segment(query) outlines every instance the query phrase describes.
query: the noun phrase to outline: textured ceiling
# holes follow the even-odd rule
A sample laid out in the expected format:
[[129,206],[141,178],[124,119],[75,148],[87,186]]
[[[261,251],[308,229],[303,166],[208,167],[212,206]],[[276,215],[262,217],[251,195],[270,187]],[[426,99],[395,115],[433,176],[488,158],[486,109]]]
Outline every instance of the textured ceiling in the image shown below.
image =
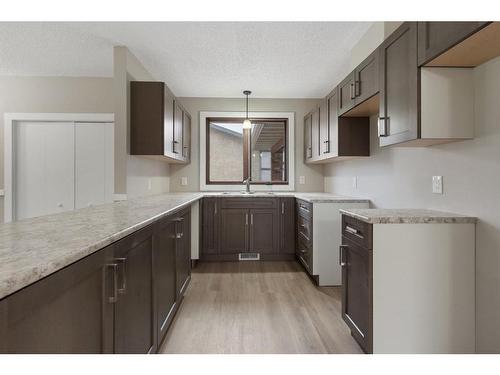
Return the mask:
[[365,22],[159,22],[155,23],[123,22],[106,22],[102,23],[90,23],[0,24],[0,74],[45,75],[108,76],[112,74],[112,45],[125,45],[136,55],[155,78],[166,82],[177,96],[218,97],[242,97],[242,89],[251,89],[253,97],[296,98],[315,98],[324,96],[341,78],[349,64],[350,50],[372,23]]

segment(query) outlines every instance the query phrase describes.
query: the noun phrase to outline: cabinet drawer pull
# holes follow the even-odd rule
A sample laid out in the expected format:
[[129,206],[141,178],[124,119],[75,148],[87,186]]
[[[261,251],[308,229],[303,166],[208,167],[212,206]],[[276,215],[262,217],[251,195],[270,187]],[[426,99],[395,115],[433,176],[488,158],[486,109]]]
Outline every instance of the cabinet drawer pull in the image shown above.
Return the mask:
[[108,302],[111,303],[116,303],[118,299],[118,286],[117,273],[117,269],[118,265],[115,263],[111,264],[107,264],[106,266],[107,268],[111,268],[113,273],[113,291],[112,296],[108,297]]
[[360,88],[361,88],[360,86],[361,82],[358,80],[357,79],[354,83],[354,96],[357,97],[361,95]]
[[248,226],[248,214],[246,214],[245,217],[245,225]]
[[304,210],[308,212],[309,212],[309,210],[307,206],[302,204],[299,204],[299,207]]
[[365,238],[364,237],[359,230],[356,229],[351,227],[348,225],[345,226],[345,231],[358,237],[363,238]]
[[339,248],[339,265],[342,267],[346,266],[347,264],[348,263],[344,262],[344,254],[343,249],[349,247],[346,245],[340,245]]
[[284,202],[282,202],[281,205],[281,212],[283,216],[284,214]]
[[253,225],[253,214],[250,215],[251,220],[250,224]]
[[354,83],[350,83],[350,97],[351,101],[353,99],[355,99],[354,87]]
[[120,274],[121,286],[116,291],[120,294],[125,294],[126,290],[126,258],[115,258],[115,260],[120,269]]

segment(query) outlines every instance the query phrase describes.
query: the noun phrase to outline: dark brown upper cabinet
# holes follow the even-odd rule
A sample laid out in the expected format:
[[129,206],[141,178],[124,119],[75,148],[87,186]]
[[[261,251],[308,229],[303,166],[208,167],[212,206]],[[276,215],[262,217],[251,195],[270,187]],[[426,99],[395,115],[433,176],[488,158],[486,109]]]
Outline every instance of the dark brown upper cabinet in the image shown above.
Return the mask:
[[338,116],[338,99],[340,96],[340,90],[334,89],[321,103],[319,106],[320,121],[319,126],[319,148],[320,152],[318,156],[307,160],[308,163],[324,163],[342,159],[346,157],[362,157],[369,156],[370,152],[369,136],[370,132],[369,127],[369,117],[365,116],[357,117],[352,117]]
[[351,72],[338,86],[338,106],[339,114],[342,114],[348,111],[354,107],[356,103],[355,89],[355,85],[356,77],[355,72]]
[[500,24],[488,22],[418,22],[418,65],[449,67],[473,67],[500,55]]
[[367,58],[360,63],[353,72],[348,75],[338,86],[338,114],[344,116],[356,117],[367,116],[377,113],[378,97],[375,97],[379,90],[379,58],[378,49],[370,54]]
[[315,159],[319,157],[320,153],[319,139],[320,119],[320,108],[318,107],[312,112],[311,125],[311,134],[312,154],[312,158]]
[[178,163],[188,163],[190,158],[190,133],[191,119],[189,115],[175,99],[172,93],[164,82],[140,81],[131,81],[130,86],[130,155],[137,155],[155,157],[160,157],[166,161]]
[[316,160],[319,158],[321,152],[320,137],[320,126],[321,119],[319,106],[315,108],[304,117],[304,146],[305,161],[308,162]]
[[379,80],[380,88],[379,119],[378,130],[380,147],[395,144],[419,138],[418,111],[419,70],[417,66],[417,22],[406,22],[390,35],[379,48],[380,58],[380,69]]

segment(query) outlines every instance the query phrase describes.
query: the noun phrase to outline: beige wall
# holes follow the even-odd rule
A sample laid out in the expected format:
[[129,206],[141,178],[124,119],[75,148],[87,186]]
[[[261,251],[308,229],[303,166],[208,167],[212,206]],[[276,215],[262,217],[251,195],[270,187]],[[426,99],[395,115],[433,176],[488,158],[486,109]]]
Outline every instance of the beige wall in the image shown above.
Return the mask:
[[130,131],[130,114],[129,101],[130,93],[129,89],[131,80],[155,80],[153,76],[146,70],[138,59],[125,47],[118,46],[114,48],[114,77],[113,81],[115,117],[115,193],[122,194],[127,194],[127,198],[163,193],[169,191],[169,164],[162,161],[130,155],[130,141],[129,137]]
[[[315,99],[255,99],[250,99],[250,111],[266,111],[295,112],[295,186],[295,191],[323,191],[324,181],[322,171],[322,166],[308,166],[303,163],[303,119],[304,115],[320,102]],[[192,150],[191,163],[185,166],[181,165],[171,165],[170,173],[170,191],[199,191],[199,111],[240,111],[244,110],[244,99],[222,98],[180,98],[180,102],[192,116]],[[181,186],[180,181],[182,176],[188,177],[188,186]],[[299,184],[299,176],[305,176],[306,184],[302,185]]]
[[[84,113],[113,113],[113,87],[111,78],[67,77],[7,77],[0,77],[0,185],[3,190],[4,182],[4,150],[3,127],[4,113],[8,112],[35,113],[51,112]],[[0,200],[0,221],[3,222],[3,196]]]
[[[475,86],[475,138],[471,140],[424,148],[401,148],[393,147],[379,149],[376,128],[376,116],[371,119],[371,158],[333,163],[325,166],[325,190],[346,195],[370,198],[376,207],[403,207],[432,208],[480,217],[476,231],[477,343],[477,351],[500,353],[500,201],[499,197],[500,175],[500,107],[497,102],[500,95],[500,57],[476,68],[474,72]],[[443,175],[444,195],[431,194],[431,179],[433,175]],[[358,187],[354,190],[352,180],[356,175]]]

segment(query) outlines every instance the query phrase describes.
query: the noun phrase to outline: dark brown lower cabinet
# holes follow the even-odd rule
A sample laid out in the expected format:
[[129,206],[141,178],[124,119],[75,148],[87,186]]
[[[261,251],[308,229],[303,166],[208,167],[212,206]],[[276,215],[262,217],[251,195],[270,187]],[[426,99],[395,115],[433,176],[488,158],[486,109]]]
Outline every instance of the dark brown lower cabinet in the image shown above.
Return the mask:
[[[340,250],[340,261],[342,268],[342,317],[351,330],[351,334],[365,352],[368,353],[373,353],[372,324],[372,264],[371,227],[364,223],[358,227],[356,225],[356,219],[349,218],[349,222],[346,221],[346,216],[344,215],[342,221],[343,232],[342,243]],[[358,239],[356,242],[349,238],[354,236]]]
[[295,198],[291,197],[281,197],[279,207],[280,213],[280,241],[279,254],[294,254],[295,250],[295,239],[296,235],[295,228]]
[[219,225],[219,220],[220,216],[219,213],[220,205],[218,197],[206,197],[202,199],[200,206],[201,208],[200,218],[201,216],[201,233],[202,253],[207,254],[219,254],[219,240],[220,236]]
[[112,245],[83,259],[75,265],[71,265],[0,301],[0,353],[113,353],[113,300],[114,296],[113,283],[116,267],[112,259],[114,250]]
[[115,260],[117,264],[118,296],[115,306],[114,333],[114,353],[141,353],[145,354],[153,351],[154,343],[153,313],[154,313],[152,281],[153,227],[147,227],[118,242],[115,248]]
[[176,222],[176,288],[178,302],[186,290],[191,274],[191,247],[190,236],[191,238],[190,229],[191,222],[190,219],[190,211],[189,209],[182,212],[174,219]]
[[220,253],[223,254],[237,254],[249,251],[248,250],[248,238],[249,218],[248,209],[240,208],[223,208],[221,210]]
[[250,209],[249,212],[250,219],[249,242],[249,251],[264,254],[273,254],[278,252],[279,244],[279,217],[276,209]]
[[140,354],[156,352],[179,305],[190,279],[191,244],[190,208],[186,208],[132,234],[38,281],[15,293],[0,300],[0,353],[129,353]]
[[176,245],[177,223],[170,216],[160,221],[155,239],[156,242],[154,252],[154,273],[155,289],[157,305],[157,320],[158,342],[161,342],[165,336],[175,313],[177,296],[176,283]]

